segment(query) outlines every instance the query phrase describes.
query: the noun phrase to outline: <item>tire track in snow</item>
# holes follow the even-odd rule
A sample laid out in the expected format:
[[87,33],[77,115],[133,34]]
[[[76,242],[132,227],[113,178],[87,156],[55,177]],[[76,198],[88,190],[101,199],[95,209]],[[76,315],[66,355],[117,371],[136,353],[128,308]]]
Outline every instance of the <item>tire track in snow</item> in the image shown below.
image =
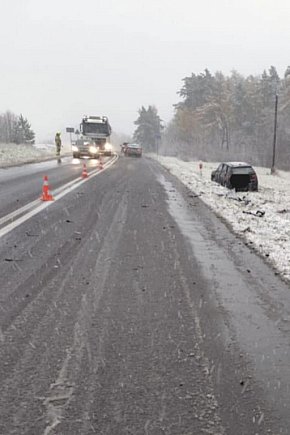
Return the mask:
[[[105,284],[110,272],[111,264],[107,259],[112,257],[118,245],[122,232],[123,221],[125,221],[127,212],[127,202],[123,196],[116,211],[113,221],[109,229],[103,245],[98,255],[93,275],[95,286],[90,289],[90,291],[83,295],[77,320],[74,327],[73,338],[73,342],[62,365],[56,382],[52,384],[48,395],[43,402],[46,408],[47,418],[49,422],[42,435],[49,435],[61,422],[64,418],[64,412],[66,407],[69,403],[75,391],[76,378],[85,350],[89,359],[90,372],[95,375],[99,364],[103,362],[102,353],[102,337],[99,337],[98,355],[97,360],[92,360],[90,349],[90,343],[88,333],[91,327],[91,323],[93,316],[97,309],[100,300],[104,292]],[[88,411],[84,411],[84,424],[83,433],[87,433],[89,423],[85,417]],[[86,403],[91,403],[89,396]]]

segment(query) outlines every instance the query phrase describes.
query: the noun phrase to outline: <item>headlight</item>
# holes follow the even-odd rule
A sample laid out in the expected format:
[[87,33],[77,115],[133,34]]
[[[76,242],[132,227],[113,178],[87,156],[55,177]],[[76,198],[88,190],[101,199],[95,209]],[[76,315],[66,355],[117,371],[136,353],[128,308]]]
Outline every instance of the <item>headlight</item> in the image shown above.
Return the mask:
[[90,146],[89,149],[90,153],[93,153],[91,154],[96,153],[97,153],[98,150],[97,149],[95,146]]
[[72,151],[78,151],[78,147],[74,145],[72,145]]
[[109,143],[105,143],[105,150],[108,151],[112,150],[112,145]]

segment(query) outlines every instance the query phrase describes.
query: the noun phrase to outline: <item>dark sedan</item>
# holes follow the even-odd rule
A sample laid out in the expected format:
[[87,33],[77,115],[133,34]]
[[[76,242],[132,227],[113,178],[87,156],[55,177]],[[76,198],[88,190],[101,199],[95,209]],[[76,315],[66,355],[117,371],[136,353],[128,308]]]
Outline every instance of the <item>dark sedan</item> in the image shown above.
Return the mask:
[[234,189],[237,191],[258,191],[258,180],[256,172],[250,164],[242,162],[224,162],[219,165],[217,169],[211,173],[211,180],[216,182],[230,189]]
[[130,156],[141,157],[142,155],[142,149],[141,145],[132,143],[134,144],[127,144],[127,145],[124,152],[126,157]]

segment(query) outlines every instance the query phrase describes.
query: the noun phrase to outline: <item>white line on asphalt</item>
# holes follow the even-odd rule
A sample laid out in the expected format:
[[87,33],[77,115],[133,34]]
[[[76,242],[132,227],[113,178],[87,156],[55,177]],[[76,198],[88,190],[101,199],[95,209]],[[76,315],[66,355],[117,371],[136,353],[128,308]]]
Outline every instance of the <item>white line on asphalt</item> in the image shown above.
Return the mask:
[[35,206],[38,204],[40,200],[38,199],[37,199],[16,210],[5,216],[1,218],[0,219],[0,226],[1,226],[7,222],[11,221],[12,220],[26,211]]
[[[79,178],[68,183],[60,188],[57,189],[54,193],[54,201],[41,203],[35,208],[4,227],[0,231],[0,238],[2,237],[17,227],[21,224],[42,211],[46,208],[72,191],[77,188],[90,179],[102,173],[111,166],[119,159],[117,154],[114,159],[104,164],[104,169],[100,171],[101,170],[96,169],[90,172],[88,179],[81,179]],[[42,200],[36,200],[2,218],[0,221],[0,225],[10,220],[29,209],[33,207]],[[56,194],[55,193],[60,191],[60,193]]]

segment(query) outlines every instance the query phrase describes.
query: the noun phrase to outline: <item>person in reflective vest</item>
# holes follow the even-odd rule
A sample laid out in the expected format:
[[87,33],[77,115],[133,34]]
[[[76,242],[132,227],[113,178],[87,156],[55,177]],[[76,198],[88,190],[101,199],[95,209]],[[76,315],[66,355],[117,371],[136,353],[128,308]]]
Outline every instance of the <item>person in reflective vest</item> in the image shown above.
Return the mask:
[[60,155],[61,145],[62,144],[60,135],[62,134],[58,132],[57,134],[56,132],[55,139],[56,151],[56,155],[58,156]]

